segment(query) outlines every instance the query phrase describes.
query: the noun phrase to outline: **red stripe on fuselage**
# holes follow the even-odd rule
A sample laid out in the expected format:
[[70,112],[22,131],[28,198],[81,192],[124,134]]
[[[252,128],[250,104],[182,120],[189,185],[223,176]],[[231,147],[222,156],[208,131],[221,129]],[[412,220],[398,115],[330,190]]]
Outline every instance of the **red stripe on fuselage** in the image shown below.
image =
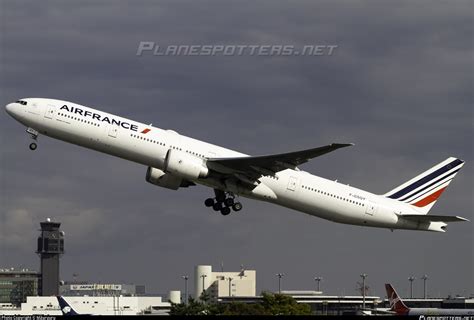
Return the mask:
[[150,131],[152,130],[147,128],[145,129],[141,132],[141,133],[145,134],[149,132]]
[[444,188],[442,188],[428,196],[424,198],[413,204],[415,206],[419,207],[423,207],[437,200],[442,193],[446,188],[445,186]]

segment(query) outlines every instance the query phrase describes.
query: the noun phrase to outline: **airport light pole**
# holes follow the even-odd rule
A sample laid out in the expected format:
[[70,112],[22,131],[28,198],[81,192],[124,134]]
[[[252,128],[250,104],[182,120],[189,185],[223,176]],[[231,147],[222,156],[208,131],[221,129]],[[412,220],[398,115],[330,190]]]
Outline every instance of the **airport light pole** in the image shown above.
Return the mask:
[[362,282],[363,304],[363,309],[365,309],[365,300],[366,292],[365,279],[366,279],[368,275],[364,273],[359,276],[362,278],[363,282]]
[[278,291],[280,295],[281,293],[281,280],[284,275],[283,273],[277,273],[276,275],[278,278]]
[[318,276],[319,277],[315,277],[314,279],[317,283],[317,291],[320,292],[320,283],[323,278]]
[[429,277],[425,274],[420,278],[423,279],[424,283],[424,299],[428,298],[427,297],[427,291],[426,282],[428,278]]
[[229,297],[231,297],[231,283],[233,279],[232,277],[228,277],[229,285]]
[[208,275],[205,274],[201,275],[202,281],[202,288],[203,286],[202,290],[202,294],[204,294],[205,290],[205,279],[207,276]]
[[184,285],[185,289],[185,296],[184,300],[185,304],[188,304],[188,291],[187,282],[189,278],[188,275],[183,275],[182,278],[184,279],[185,287]]
[[413,299],[413,282],[416,278],[414,276],[410,276],[409,278],[408,276],[408,279],[410,283],[410,298]]

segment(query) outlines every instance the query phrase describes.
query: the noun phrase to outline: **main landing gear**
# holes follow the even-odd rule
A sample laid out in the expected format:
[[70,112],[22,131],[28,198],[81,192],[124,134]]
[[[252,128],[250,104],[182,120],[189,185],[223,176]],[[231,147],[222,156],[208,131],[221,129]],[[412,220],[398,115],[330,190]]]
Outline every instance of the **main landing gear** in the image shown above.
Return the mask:
[[36,142],[39,134],[38,131],[35,130],[31,128],[27,128],[26,131],[31,137],[35,142],[30,143],[29,148],[29,149],[33,151],[37,149],[37,144]]
[[242,210],[242,204],[235,201],[235,196],[233,193],[221,191],[221,190],[214,189],[215,193],[215,198],[209,198],[205,200],[205,207],[212,207],[216,211],[220,211],[222,215],[229,215],[231,212],[231,208],[236,212]]

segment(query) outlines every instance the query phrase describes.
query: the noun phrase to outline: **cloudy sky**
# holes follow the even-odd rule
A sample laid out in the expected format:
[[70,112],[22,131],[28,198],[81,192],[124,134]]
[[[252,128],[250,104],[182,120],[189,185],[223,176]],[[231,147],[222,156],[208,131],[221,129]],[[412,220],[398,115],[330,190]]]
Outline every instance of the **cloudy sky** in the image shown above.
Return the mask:
[[[448,157],[457,156],[467,163],[431,212],[473,218],[473,8],[473,2],[381,2],[285,1],[142,1],[124,2],[1,1],[1,103],[6,104],[21,97],[48,97],[72,101],[180,133],[251,154],[269,154],[314,147],[334,142],[353,142],[356,146],[335,152],[301,166],[306,171],[382,194]],[[257,270],[258,290],[277,290],[276,272],[284,272],[283,289],[313,289],[313,276],[323,276],[322,287],[327,294],[354,294],[360,273],[367,273],[371,294],[385,295],[383,284],[390,280],[404,296],[408,291],[407,276],[429,274],[429,295],[474,294],[473,223],[452,223],[445,234],[365,228],[333,223],[270,204],[243,199],[244,211],[225,217],[204,207],[203,202],[213,191],[200,186],[173,192],[146,183],[144,166],[40,136],[37,152],[28,150],[29,138],[20,124],[1,111],[1,140],[0,267],[20,266],[39,269],[39,259],[34,253],[38,226],[47,216],[62,222],[67,252],[61,260],[61,278],[69,281],[76,272],[80,280],[146,284],[151,293],[183,288],[181,274],[192,275],[195,264],[212,264],[217,270],[223,260],[225,270],[238,270],[240,265]],[[171,45],[338,45],[332,56],[154,56],[150,54],[135,56],[140,41],[153,41],[162,46]],[[422,280],[414,282],[415,295],[422,295]]]

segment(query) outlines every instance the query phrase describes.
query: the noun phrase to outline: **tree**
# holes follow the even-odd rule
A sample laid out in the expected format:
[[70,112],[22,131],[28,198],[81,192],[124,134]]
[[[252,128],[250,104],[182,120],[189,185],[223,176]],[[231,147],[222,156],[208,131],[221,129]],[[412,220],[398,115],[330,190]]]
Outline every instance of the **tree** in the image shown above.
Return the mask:
[[221,304],[222,308],[220,315],[266,315],[268,314],[261,304],[257,303],[251,304],[252,303],[232,302],[228,304]]
[[262,300],[261,304],[267,313],[265,314],[276,315],[311,315],[311,307],[307,304],[298,304],[294,298],[290,296],[282,294],[275,294],[264,292],[262,294]]
[[197,315],[208,314],[208,305],[201,302],[193,299],[194,298],[189,298],[188,304],[181,303],[179,304],[172,304],[170,312],[170,315]]
[[311,311],[310,306],[306,304],[298,304],[295,299],[290,296],[265,292],[262,292],[262,299],[256,303],[244,303],[240,302],[220,303],[212,302],[208,299],[205,301],[197,301],[190,298],[188,304],[173,304],[170,313],[172,315],[310,315]]

